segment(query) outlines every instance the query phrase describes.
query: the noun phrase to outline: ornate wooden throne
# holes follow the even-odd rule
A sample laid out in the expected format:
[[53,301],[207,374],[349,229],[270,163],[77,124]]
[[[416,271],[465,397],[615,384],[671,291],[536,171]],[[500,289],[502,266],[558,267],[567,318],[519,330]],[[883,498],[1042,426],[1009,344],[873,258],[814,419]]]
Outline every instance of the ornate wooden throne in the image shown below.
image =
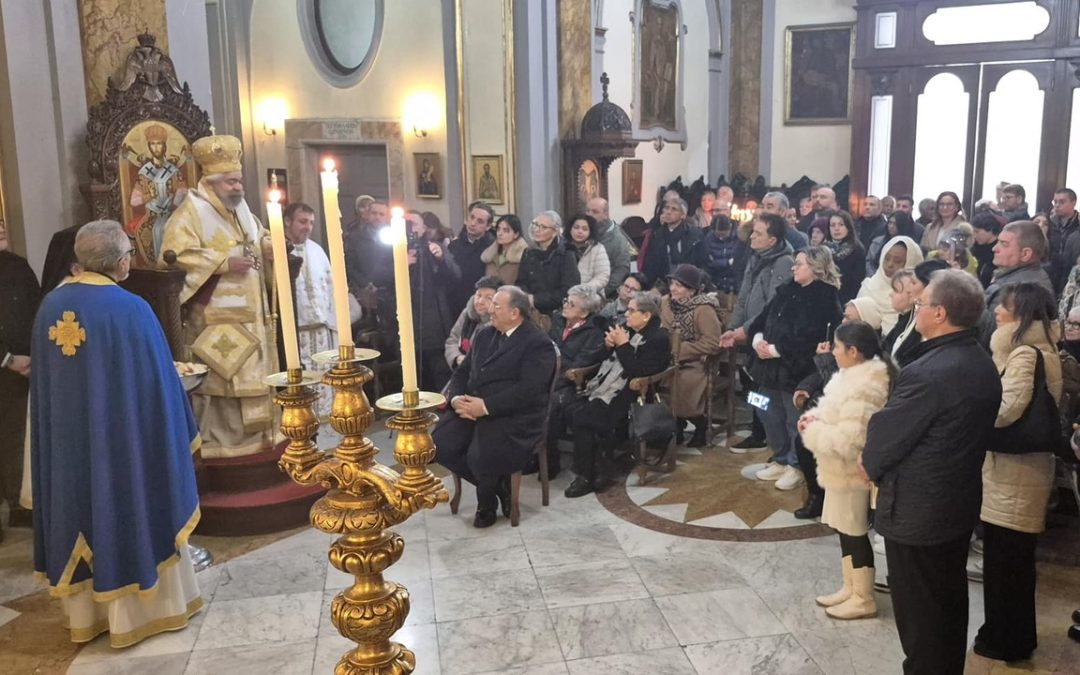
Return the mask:
[[194,103],[188,84],[179,85],[171,58],[157,47],[154,36],[146,32],[138,37],[138,45],[127,58],[123,79],[119,83],[109,80],[105,100],[90,108],[87,135],[90,152],[89,172],[91,179],[89,194],[94,218],[120,221],[131,236],[136,251],[130,276],[121,286],[147,300],[160,320],[175,360],[188,360],[182,334],[179,296],[185,274],[175,267],[176,253],[154,249],[155,225],[159,233],[166,219],[189,187],[194,187],[198,178],[197,166],[190,156],[190,143],[211,133],[210,117]]

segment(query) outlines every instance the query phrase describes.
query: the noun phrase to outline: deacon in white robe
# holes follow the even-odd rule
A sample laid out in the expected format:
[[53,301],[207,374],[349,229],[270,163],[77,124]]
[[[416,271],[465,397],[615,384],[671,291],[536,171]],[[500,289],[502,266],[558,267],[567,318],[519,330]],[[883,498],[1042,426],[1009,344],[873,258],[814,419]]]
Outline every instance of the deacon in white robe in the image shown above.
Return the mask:
[[[335,349],[337,345],[337,330],[332,289],[332,279],[329,259],[320,245],[310,239],[315,220],[315,211],[309,206],[301,202],[292,202],[286,208],[283,216],[285,235],[294,246],[292,254],[304,260],[295,284],[296,315],[298,326],[298,339],[301,358],[306,368],[322,372],[329,370],[331,364],[319,364],[312,361],[311,356],[319,352]],[[319,398],[316,404],[316,412],[321,420],[329,416],[333,392],[327,387],[319,387]]]

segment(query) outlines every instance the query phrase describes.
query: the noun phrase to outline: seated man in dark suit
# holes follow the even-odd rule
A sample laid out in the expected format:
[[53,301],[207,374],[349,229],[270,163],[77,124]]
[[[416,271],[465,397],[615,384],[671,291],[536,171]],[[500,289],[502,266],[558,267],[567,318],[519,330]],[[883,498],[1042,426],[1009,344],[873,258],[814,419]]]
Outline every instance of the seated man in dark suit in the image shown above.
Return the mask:
[[555,353],[550,339],[529,321],[530,305],[528,296],[516,286],[502,286],[492,300],[491,325],[478,331],[466,358],[454,373],[446,391],[450,405],[433,432],[437,462],[477,487],[478,507],[473,526],[488,527],[496,521],[497,500],[501,500],[504,514],[509,514],[509,487],[507,476],[524,468],[541,437],[555,361]]

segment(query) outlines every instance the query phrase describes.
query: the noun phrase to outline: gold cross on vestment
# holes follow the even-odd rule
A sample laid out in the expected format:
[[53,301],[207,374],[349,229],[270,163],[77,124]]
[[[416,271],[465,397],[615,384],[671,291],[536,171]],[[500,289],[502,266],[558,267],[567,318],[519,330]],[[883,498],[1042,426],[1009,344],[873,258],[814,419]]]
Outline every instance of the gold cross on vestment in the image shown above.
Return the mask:
[[62,354],[66,356],[74,356],[79,346],[86,341],[86,332],[75,319],[75,313],[71,311],[65,311],[62,315],[62,319],[49,328],[49,339],[61,347]]

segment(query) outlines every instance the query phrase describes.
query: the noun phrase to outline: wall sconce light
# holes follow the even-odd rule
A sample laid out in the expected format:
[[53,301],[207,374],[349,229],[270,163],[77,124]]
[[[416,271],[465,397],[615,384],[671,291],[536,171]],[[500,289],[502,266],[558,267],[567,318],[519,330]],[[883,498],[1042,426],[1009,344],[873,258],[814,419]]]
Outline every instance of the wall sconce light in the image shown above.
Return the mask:
[[441,104],[434,94],[426,92],[418,92],[409,96],[404,103],[403,125],[407,128],[411,128],[417,138],[427,137],[429,131],[435,128],[441,122]]
[[281,99],[266,99],[260,104],[258,117],[261,121],[264,133],[270,136],[276,136],[279,130],[283,130],[285,121],[287,114],[285,101]]

